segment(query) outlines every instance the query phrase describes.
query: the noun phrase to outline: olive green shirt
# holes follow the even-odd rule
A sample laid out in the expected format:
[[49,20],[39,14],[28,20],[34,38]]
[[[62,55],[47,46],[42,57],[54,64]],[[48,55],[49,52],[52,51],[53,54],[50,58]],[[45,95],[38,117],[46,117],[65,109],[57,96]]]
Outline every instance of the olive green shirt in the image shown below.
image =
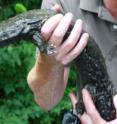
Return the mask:
[[54,5],[57,3],[61,5],[62,8],[65,13],[70,12],[72,12],[74,16],[74,21],[79,18],[83,20],[85,30],[94,38],[96,42],[99,46],[102,52],[105,59],[106,65],[107,65],[107,69],[110,75],[110,77],[117,91],[117,20],[115,20],[106,8],[104,8],[102,0],[89,0],[91,1],[85,0],[43,0],[42,7],[43,8],[49,9]]

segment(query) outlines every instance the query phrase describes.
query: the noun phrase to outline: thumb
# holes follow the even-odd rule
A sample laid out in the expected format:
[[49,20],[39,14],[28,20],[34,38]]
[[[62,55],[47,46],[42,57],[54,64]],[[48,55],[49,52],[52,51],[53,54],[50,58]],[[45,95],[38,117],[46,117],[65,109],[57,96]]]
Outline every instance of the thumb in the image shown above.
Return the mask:
[[78,101],[77,97],[73,94],[75,93],[70,93],[69,95],[71,100],[72,106],[73,104],[73,109],[77,108],[76,107],[76,105]]

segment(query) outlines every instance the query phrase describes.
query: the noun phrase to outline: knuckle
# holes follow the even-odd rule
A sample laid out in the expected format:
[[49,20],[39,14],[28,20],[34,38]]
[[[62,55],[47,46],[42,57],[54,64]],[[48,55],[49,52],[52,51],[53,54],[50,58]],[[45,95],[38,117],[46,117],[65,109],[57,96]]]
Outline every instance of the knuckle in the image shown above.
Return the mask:
[[48,37],[49,35],[49,31],[44,28],[42,28],[41,31],[42,36],[44,37]]
[[65,55],[67,56],[63,56],[65,57],[61,59],[61,64],[64,66],[68,66],[71,61],[72,61],[70,56],[69,55]]
[[75,45],[71,42],[69,42],[66,44],[66,48],[73,48],[74,46]]
[[66,64],[66,62],[64,61],[65,60],[60,57],[56,57],[56,61],[63,65],[64,67]]
[[60,33],[56,32],[54,32],[52,37],[54,37],[52,38],[58,41],[62,39],[62,35]]
[[59,56],[55,56],[56,61],[60,62],[61,64],[61,58]]
[[64,67],[65,66],[68,64],[66,61],[62,60],[61,63]]
[[89,109],[87,109],[87,112],[91,117],[96,115],[95,114],[95,113],[93,109],[91,108]]
[[73,54],[73,58],[75,58],[79,56],[79,52],[75,51]]
[[88,109],[87,112],[92,118],[92,115],[94,115],[94,111],[92,109]]
[[76,33],[73,38],[74,43],[75,41],[78,42],[79,41],[79,37],[77,35],[79,34]]

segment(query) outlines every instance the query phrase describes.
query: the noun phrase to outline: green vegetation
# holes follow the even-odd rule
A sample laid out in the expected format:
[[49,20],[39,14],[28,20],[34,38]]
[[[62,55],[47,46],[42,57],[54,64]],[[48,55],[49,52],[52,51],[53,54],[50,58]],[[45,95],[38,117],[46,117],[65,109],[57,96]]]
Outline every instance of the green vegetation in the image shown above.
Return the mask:
[[[70,108],[70,101],[68,95],[69,91],[73,90],[74,85],[73,81],[74,75],[74,71],[71,71],[71,76],[69,85],[65,93],[64,99],[60,102],[60,104],[51,111],[47,112],[45,112],[39,108],[34,101],[33,96],[33,95],[27,84],[26,78],[29,71],[33,65],[35,61],[35,47],[33,44],[25,42],[25,43],[20,42],[20,44],[16,45],[11,45],[7,47],[3,48],[0,49],[0,124],[61,124],[61,122],[63,115],[66,110]],[[38,8],[39,8],[41,4],[41,0],[0,0],[0,20],[3,20],[16,15],[17,14],[31,9]]]

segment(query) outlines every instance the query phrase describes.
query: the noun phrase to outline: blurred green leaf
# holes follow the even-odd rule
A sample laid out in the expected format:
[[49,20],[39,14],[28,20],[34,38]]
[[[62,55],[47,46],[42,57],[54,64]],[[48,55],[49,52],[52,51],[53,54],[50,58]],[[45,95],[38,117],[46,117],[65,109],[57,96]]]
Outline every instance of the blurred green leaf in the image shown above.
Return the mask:
[[27,11],[26,7],[21,3],[17,3],[14,8],[15,8],[16,13],[20,13],[25,12]]

